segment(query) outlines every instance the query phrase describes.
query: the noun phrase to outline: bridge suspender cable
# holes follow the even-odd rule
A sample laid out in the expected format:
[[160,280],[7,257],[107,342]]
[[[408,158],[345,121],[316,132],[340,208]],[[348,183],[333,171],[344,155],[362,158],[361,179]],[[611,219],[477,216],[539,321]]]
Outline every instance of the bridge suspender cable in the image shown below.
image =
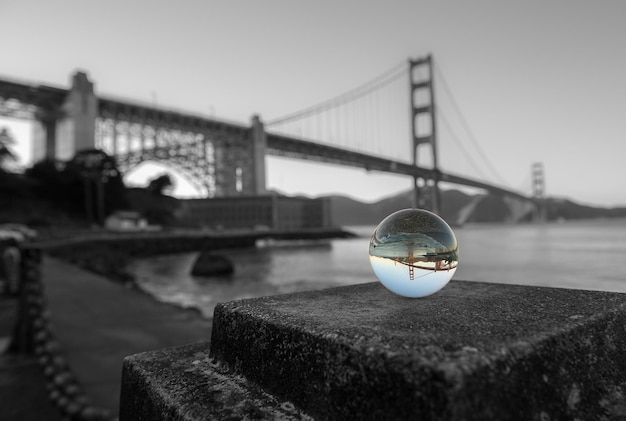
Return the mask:
[[[451,101],[453,107],[457,113],[461,122],[465,129],[471,142],[473,143],[476,150],[495,178],[503,185],[507,186],[506,182],[488,159],[482,148],[473,134],[468,123],[448,85],[439,66],[435,65],[434,69],[437,73],[437,77]],[[462,149],[469,159],[469,155],[463,147]],[[456,139],[459,145],[462,143]]]
[[452,139],[464,155],[470,164],[478,173],[482,177],[486,179],[488,178],[479,165],[475,162],[473,157],[468,152],[465,147],[456,134],[453,129],[451,125],[446,118],[443,113],[439,112],[437,116],[446,127]]
[[407,62],[403,61],[375,78],[360,86],[338,96],[302,110],[267,122],[265,126],[271,126],[288,122],[304,118],[342,105],[360,98],[402,77],[406,77]]

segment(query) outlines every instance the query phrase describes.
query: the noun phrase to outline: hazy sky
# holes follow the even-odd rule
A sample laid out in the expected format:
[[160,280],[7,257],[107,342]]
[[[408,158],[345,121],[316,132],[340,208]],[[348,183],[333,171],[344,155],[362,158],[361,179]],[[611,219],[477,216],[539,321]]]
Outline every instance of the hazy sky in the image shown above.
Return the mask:
[[[530,170],[532,162],[541,161],[545,165],[547,194],[599,205],[626,205],[626,49],[626,1],[440,1],[260,1],[94,1],[0,0],[0,75],[67,87],[73,71],[83,68],[96,84],[96,93],[116,95],[215,116],[247,124],[255,112],[267,121],[315,104],[358,86],[406,59],[432,53],[477,141],[508,186],[530,193]],[[409,180],[338,168],[268,159],[268,186],[313,195],[338,191],[369,200],[409,187]],[[453,142],[441,138],[442,169],[475,177]]]

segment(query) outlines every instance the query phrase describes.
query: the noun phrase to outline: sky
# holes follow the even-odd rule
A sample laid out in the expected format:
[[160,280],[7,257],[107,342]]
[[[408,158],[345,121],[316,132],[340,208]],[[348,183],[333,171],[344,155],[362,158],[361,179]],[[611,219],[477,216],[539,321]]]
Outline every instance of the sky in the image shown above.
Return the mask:
[[[626,37],[626,2],[620,0],[430,1],[409,0],[309,1],[257,0],[207,1],[111,0],[106,2],[82,0],[0,0],[0,76],[66,87],[74,70],[86,70],[98,94],[119,96],[247,124],[254,113],[268,121],[314,105],[363,84],[402,61],[431,54],[453,96],[453,101],[440,90],[441,110],[451,114],[455,102],[483,153],[470,158],[442,131],[439,143],[442,170],[483,179],[467,162],[473,160],[489,174],[491,164],[499,175],[489,181],[530,194],[532,162],[544,163],[547,195],[599,206],[626,205],[626,54],[622,45]],[[318,195],[340,193],[370,202],[410,187],[410,179],[352,169],[267,157],[267,185],[290,194]],[[28,125],[0,119],[0,126],[9,126],[17,139],[19,152],[27,155]],[[464,126],[457,124],[455,131],[462,134]]]

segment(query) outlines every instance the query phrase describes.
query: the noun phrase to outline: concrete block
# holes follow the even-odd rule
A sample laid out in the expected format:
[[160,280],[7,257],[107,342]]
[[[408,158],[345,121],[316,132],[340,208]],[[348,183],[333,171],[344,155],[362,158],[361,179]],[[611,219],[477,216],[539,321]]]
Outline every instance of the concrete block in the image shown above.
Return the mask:
[[120,407],[120,421],[144,421],[239,420],[248,419],[271,420],[312,420],[289,402],[278,400],[249,381],[233,372],[225,365],[209,358],[207,342],[174,348],[143,353],[128,357],[124,360]]
[[471,282],[453,281],[437,294],[421,299],[410,299],[394,295],[375,283],[231,302],[219,305],[215,311],[210,348],[203,344],[136,355],[125,360],[120,413],[120,420],[282,419],[437,420],[614,420],[626,418],[626,294]]
[[453,281],[439,293],[422,299],[409,299],[391,294],[377,283],[225,303],[215,309],[210,355],[283,400],[288,400],[316,419],[347,419],[504,420],[607,419],[625,409],[626,373],[626,294],[499,284]]

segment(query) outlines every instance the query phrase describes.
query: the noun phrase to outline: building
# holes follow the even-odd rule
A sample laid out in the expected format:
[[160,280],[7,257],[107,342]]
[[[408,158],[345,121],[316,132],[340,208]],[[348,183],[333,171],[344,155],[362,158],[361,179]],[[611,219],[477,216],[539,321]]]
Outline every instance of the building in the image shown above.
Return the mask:
[[281,231],[293,231],[303,229],[328,228],[332,226],[330,214],[330,203],[328,199],[312,199],[297,197],[288,197],[275,195],[271,195],[240,197],[223,197],[207,199],[197,199],[181,200],[181,207],[177,214],[180,223],[187,226],[198,226],[204,228],[217,230],[238,229],[272,230]]

